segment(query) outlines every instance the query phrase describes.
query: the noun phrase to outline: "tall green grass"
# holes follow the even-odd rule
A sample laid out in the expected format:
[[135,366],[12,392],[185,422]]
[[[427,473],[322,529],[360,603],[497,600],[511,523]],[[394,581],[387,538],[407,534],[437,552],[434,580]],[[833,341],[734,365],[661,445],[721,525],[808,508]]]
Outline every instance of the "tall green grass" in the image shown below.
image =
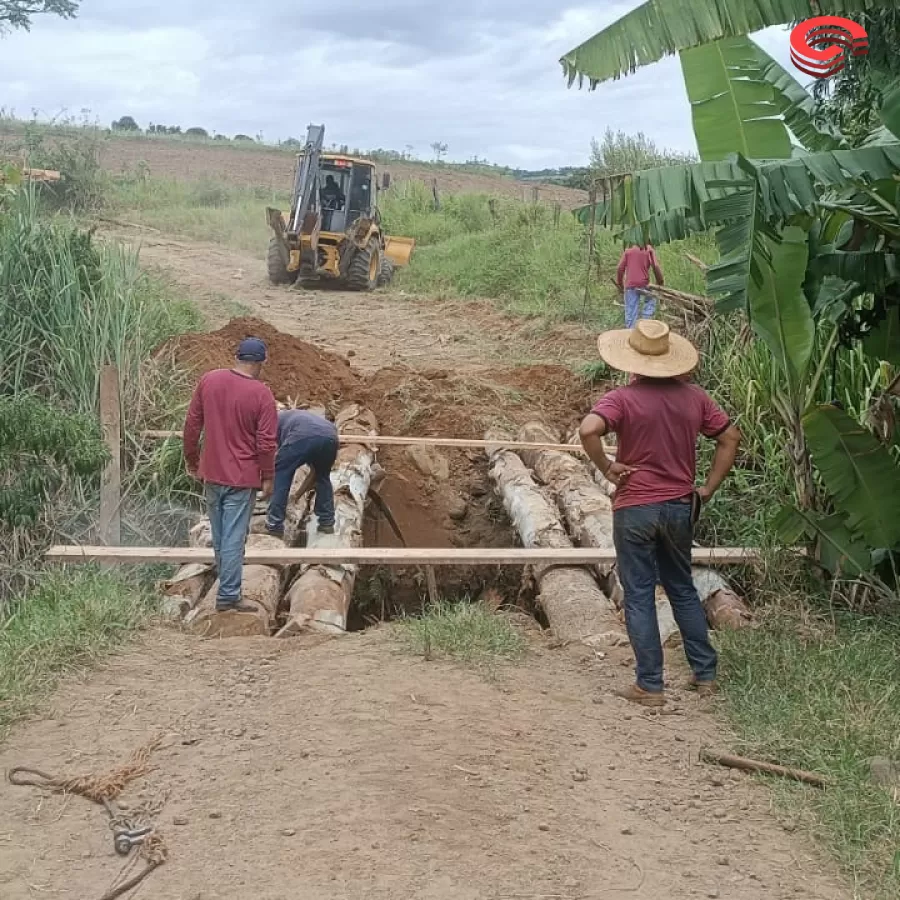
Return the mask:
[[187,301],[175,300],[140,270],[137,255],[117,245],[99,245],[90,234],[65,221],[41,218],[32,192],[22,191],[7,212],[0,212],[0,295],[5,300],[0,307],[0,383],[5,392],[35,390],[77,412],[97,412],[100,370],[104,364],[118,365],[125,395],[124,409],[133,408],[143,387],[140,368],[155,347],[171,335],[198,328],[202,321],[195,307]]

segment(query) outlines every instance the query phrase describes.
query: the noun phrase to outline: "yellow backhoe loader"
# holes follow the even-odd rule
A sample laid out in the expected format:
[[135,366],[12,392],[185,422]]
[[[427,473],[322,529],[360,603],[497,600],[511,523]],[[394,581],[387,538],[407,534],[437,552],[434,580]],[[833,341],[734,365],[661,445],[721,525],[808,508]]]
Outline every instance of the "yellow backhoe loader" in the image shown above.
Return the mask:
[[[267,262],[269,280],[274,284],[289,284],[299,280],[325,280],[353,290],[367,291],[390,282],[395,267],[407,266],[416,241],[409,238],[384,236],[377,204],[378,185],[375,166],[372,162],[338,154],[323,152],[324,126],[310,125],[304,150],[299,154],[289,215],[272,208],[267,209],[268,224],[274,233],[269,244]],[[389,187],[387,175],[381,189]]]

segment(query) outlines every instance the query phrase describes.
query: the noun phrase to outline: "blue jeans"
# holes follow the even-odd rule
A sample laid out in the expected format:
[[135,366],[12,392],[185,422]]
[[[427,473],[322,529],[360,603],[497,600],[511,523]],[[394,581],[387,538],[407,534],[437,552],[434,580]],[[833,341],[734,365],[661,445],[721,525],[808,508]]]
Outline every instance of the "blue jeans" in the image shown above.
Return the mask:
[[240,603],[245,542],[249,531],[252,514],[256,498],[256,490],[238,488],[208,483],[204,487],[212,535],[212,539],[219,584],[217,602],[218,607],[232,606]]
[[273,492],[268,509],[266,525],[271,530],[279,531],[283,528],[290,491],[297,469],[304,465],[309,465],[316,475],[314,510],[321,528],[333,526],[335,521],[334,494],[330,476],[338,451],[337,439],[321,436],[315,436],[294,441],[280,447],[276,456]]
[[613,530],[618,572],[624,593],[624,606],[627,632],[636,658],[636,684],[647,692],[663,691],[663,651],[660,640],[655,601],[657,574],[671,603],[675,619],[682,635],[684,650],[697,682],[712,681],[716,678],[717,655],[709,640],[707,619],[691,576],[691,550],[693,534],[690,498],[626,508],[614,511]]
[[[630,329],[634,328],[639,317],[644,318],[652,318],[656,310],[656,302],[655,298],[643,294],[642,290],[637,288],[626,288],[624,293],[625,315],[625,328]],[[643,311],[639,310],[643,297]]]

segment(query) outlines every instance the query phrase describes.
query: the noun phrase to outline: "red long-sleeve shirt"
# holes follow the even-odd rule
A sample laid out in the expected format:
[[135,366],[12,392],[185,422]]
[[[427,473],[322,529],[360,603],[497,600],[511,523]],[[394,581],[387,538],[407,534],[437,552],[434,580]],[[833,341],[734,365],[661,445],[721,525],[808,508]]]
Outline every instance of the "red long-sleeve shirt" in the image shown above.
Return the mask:
[[623,253],[618,266],[616,280],[619,288],[640,288],[649,286],[649,272],[652,267],[658,285],[664,285],[663,275],[656,256],[652,246],[648,245],[644,248],[634,246],[630,247]]
[[[191,401],[184,426],[183,443],[186,462],[205,482],[239,488],[260,488],[262,480],[273,478],[275,454],[277,447],[277,414],[274,396],[267,386],[254,378],[229,369],[220,369],[209,372],[200,379]],[[201,432],[204,436],[202,452],[200,446]]]

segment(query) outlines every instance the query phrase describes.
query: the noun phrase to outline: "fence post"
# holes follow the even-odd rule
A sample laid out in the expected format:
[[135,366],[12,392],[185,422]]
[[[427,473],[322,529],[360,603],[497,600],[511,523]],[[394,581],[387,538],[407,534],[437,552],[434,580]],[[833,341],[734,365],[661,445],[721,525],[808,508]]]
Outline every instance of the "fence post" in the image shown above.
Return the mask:
[[585,283],[585,289],[582,314],[583,321],[586,318],[590,296],[591,270],[592,269],[595,246],[596,213],[597,199],[597,191],[593,186],[589,193],[589,203],[591,207],[591,214],[588,247],[588,256]]
[[434,211],[440,211],[440,200],[437,182],[436,178],[433,178],[432,183],[432,190],[434,201]]
[[103,473],[101,483],[99,521],[101,541],[106,545],[118,546],[121,542],[121,444],[122,440],[120,394],[119,389],[119,373],[116,365],[107,365],[102,368],[100,378],[100,415],[103,438],[109,450],[111,459]]

